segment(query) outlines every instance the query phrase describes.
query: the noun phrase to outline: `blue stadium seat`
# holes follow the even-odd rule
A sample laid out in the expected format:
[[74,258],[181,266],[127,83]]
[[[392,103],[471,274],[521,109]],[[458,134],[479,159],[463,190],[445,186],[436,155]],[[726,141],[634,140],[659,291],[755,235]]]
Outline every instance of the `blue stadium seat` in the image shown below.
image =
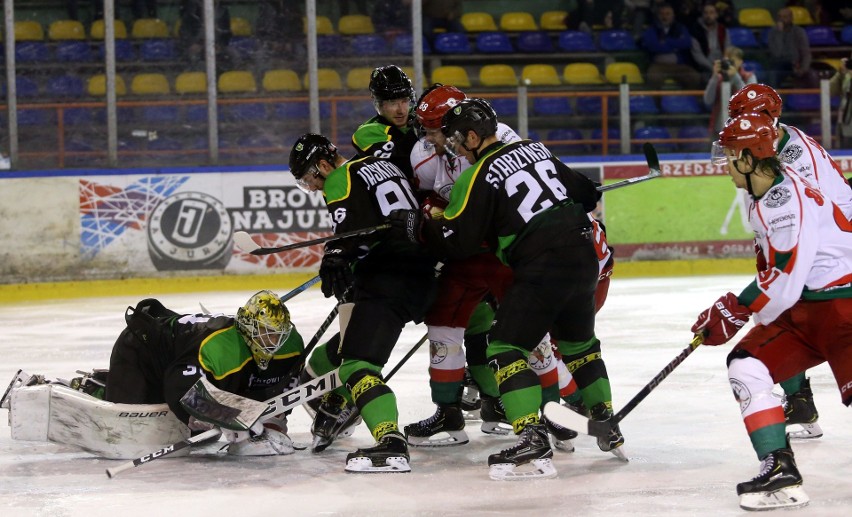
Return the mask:
[[537,131],[530,129],[529,131],[528,129],[528,134],[527,139],[534,141],[541,141],[540,135]]
[[[580,130],[572,128],[564,128],[560,129],[554,129],[547,132],[547,140],[581,140],[585,138]],[[570,153],[585,152],[587,149],[585,144],[555,144],[551,143],[548,147],[554,152],[558,153],[562,153],[566,152]]]
[[[32,79],[22,76],[16,76],[16,88],[17,96],[21,98],[28,98],[37,97],[39,94],[39,88],[37,83]],[[6,93],[6,83],[4,78],[2,88],[4,97]]]
[[502,98],[489,99],[489,100],[498,117],[513,117],[517,115],[518,109],[518,103],[517,98]]
[[[634,152],[639,152],[642,146],[646,140],[662,140],[671,138],[669,131],[665,127],[655,126],[646,126],[648,127],[638,128],[634,131],[634,140],[636,140],[633,147]],[[663,152],[674,152],[677,147],[673,144],[655,142],[654,145],[657,150]]]
[[201,123],[206,123],[208,118],[208,110],[206,105],[201,104],[195,105],[196,104],[186,106],[184,115],[184,119],[186,122]]
[[561,50],[567,52],[594,52],[597,50],[595,46],[594,40],[591,34],[577,30],[566,30],[559,34],[557,46]]
[[275,103],[271,105],[269,117],[273,120],[279,119],[283,120],[296,119],[308,119],[310,114],[308,102],[287,102],[285,103]]
[[50,97],[77,98],[84,96],[85,88],[84,83],[82,79],[76,76],[66,75],[50,77],[47,81],[46,86],[46,92]]
[[[576,101],[577,113],[583,115],[600,116],[602,108],[602,98],[598,96],[591,96],[589,97],[578,97]],[[608,115],[612,115],[617,114],[619,109],[618,104],[618,100],[615,98],[609,98],[607,108]]]
[[436,34],[433,46],[436,52],[446,54],[470,54],[472,50],[466,33],[447,32]]
[[38,41],[18,41],[15,46],[15,58],[17,63],[32,63],[47,62],[52,60],[52,54],[46,43]]
[[[411,55],[413,51],[413,38],[411,34],[400,34],[393,40],[392,49],[395,54]],[[423,54],[428,54],[432,51],[426,38],[422,38],[423,50]]]
[[274,143],[268,136],[264,135],[250,134],[252,135],[247,135],[239,136],[236,141],[238,146],[241,148],[264,148],[275,147]]
[[493,54],[496,53],[513,53],[515,50],[508,35],[503,32],[488,31],[477,34],[476,47],[478,52]]
[[751,48],[756,48],[760,46],[756,38],[752,29],[748,27],[729,27],[728,30],[730,36],[731,44],[742,49]]
[[630,110],[631,114],[658,114],[659,110],[653,97],[645,95],[638,95],[636,96],[631,96],[629,102]]
[[31,108],[23,108],[18,110],[17,115],[17,121],[19,126],[41,126],[54,123],[55,117],[55,110]]
[[852,25],[845,25],[841,31],[841,42],[847,45],[852,45]]
[[139,48],[139,56],[144,61],[170,61],[177,59],[177,51],[174,41],[165,39],[149,39],[141,41]]
[[391,54],[384,36],[377,34],[363,34],[354,36],[352,40],[352,51],[355,55],[362,56],[382,56]]
[[757,61],[748,60],[743,62],[743,67],[744,69],[753,73],[756,75],[759,82],[766,82],[766,77],[764,74],[764,69],[762,64]]
[[[136,50],[132,41],[125,39],[117,39],[115,42],[115,49],[116,61],[125,62],[136,60]],[[97,56],[99,60],[103,60],[105,55],[105,46],[100,42],[98,45]]]
[[708,126],[706,124],[702,125],[683,126],[679,129],[677,134],[678,138],[701,138],[702,142],[685,142],[680,144],[681,150],[689,152],[709,152],[710,148],[710,138]]
[[537,97],[533,99],[532,107],[533,114],[538,115],[547,116],[551,115],[556,116],[566,116],[574,114],[568,97],[545,97],[543,98]]
[[[158,134],[158,138],[148,141],[147,146],[148,150],[161,151],[179,151],[184,149],[184,143],[179,138],[168,136],[169,135]],[[170,160],[173,155],[170,155]]]
[[62,62],[90,62],[93,58],[93,53],[89,44],[84,41],[59,41],[56,47],[56,60]]
[[789,94],[784,97],[784,108],[793,111],[815,111],[820,109],[820,100],[818,94]]
[[598,43],[601,50],[608,51],[626,51],[637,50],[636,44],[630,32],[622,29],[612,29],[600,31],[598,35]]
[[[607,131],[608,143],[608,152],[612,153],[620,151],[620,130],[617,128],[609,127]],[[591,139],[603,139],[603,131],[599,126],[598,128],[593,129],[590,136]],[[590,148],[591,152],[602,152],[603,144],[592,144]]]
[[703,112],[702,107],[697,98],[692,96],[683,96],[667,95],[661,97],[661,106],[663,113],[674,114],[698,114]]
[[83,125],[88,126],[94,122],[93,111],[89,108],[72,107],[64,109],[63,118],[64,124],[68,126],[79,126]]
[[260,43],[258,39],[253,37],[233,37],[228,45],[228,48],[232,49],[241,60],[253,59],[254,55],[260,48]]
[[266,104],[262,103],[241,103],[237,104],[230,104],[222,106],[219,111],[220,120],[227,122],[258,121],[266,118]]
[[549,34],[543,31],[525,31],[518,34],[516,46],[519,52],[536,53],[549,53],[555,50]]
[[317,47],[318,55],[325,57],[329,57],[342,56],[347,54],[347,46],[342,37],[338,35],[317,35]]
[[[347,102],[336,102],[337,115],[338,119],[350,117],[353,111],[352,104]],[[328,101],[323,101],[319,103],[320,113],[320,117],[323,119],[330,119],[332,116],[332,104]]]
[[810,44],[812,46],[838,46],[839,42],[835,36],[832,28],[828,26],[815,26],[810,26],[804,27]]
[[175,123],[179,121],[179,113],[180,111],[178,106],[160,105],[156,105],[152,106],[143,106],[141,109],[141,118],[144,122],[155,123]]

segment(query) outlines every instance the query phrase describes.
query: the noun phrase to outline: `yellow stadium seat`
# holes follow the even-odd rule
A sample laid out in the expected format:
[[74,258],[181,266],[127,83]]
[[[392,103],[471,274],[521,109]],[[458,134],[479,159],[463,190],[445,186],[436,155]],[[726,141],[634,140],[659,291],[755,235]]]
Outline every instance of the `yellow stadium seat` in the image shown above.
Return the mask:
[[254,77],[252,73],[248,71],[229,71],[223,73],[218,80],[217,86],[220,93],[257,93],[257,85]]
[[262,79],[262,87],[265,92],[296,92],[302,89],[301,81],[298,75],[295,71],[288,69],[276,69],[266,71]]
[[[103,74],[98,74],[89,78],[87,86],[88,95],[102,97],[106,95],[106,76]],[[127,91],[126,85],[122,77],[117,75],[116,80],[115,88],[117,96],[121,96],[126,95]]]
[[554,66],[547,64],[532,64],[524,66],[521,77],[528,84],[536,86],[550,86],[561,85],[561,81]]
[[514,69],[510,66],[505,64],[493,64],[483,66],[480,70],[479,76],[480,84],[486,87],[517,86],[518,79]]
[[809,25],[813,25],[814,21],[808,9],[802,6],[790,6],[793,16],[793,21],[795,25],[804,26]]
[[173,36],[175,37],[179,37],[180,33],[181,21],[182,23],[181,19],[176,19],[173,31]]
[[138,95],[167,95],[171,92],[168,80],[164,74],[158,73],[141,73],[135,75],[131,81],[131,93]]
[[14,21],[14,31],[15,41],[39,41],[44,40],[44,32],[43,28],[39,22],[30,20]]
[[547,31],[562,31],[567,29],[565,21],[568,14],[567,11],[546,11],[541,14],[540,22],[541,29]]
[[239,17],[232,17],[230,23],[231,31],[233,36],[240,37],[247,37],[252,36],[253,32],[251,24],[247,19]]
[[500,29],[508,32],[531,31],[535,31],[539,29],[531,13],[525,12],[507,12],[502,15],[500,19]]
[[[316,29],[318,35],[331,35],[335,34],[333,24],[330,18],[326,16],[316,16]],[[303,16],[303,33],[307,33],[307,18]]]
[[338,33],[345,35],[372,34],[376,32],[375,31],[371,18],[366,15],[358,15],[354,14],[341,16],[338,23]]
[[822,58],[815,61],[824,63],[834,68],[838,72],[840,71],[841,59],[837,58]]
[[132,37],[138,39],[165,38],[169,38],[170,35],[168,27],[164,21],[156,18],[142,18],[134,21],[131,32]]
[[644,81],[640,70],[636,64],[631,62],[616,62],[608,64],[605,71],[605,76],[608,82],[612,84],[620,84],[622,80],[622,77],[626,76],[628,84],[642,84]]
[[[318,84],[317,86],[319,90],[343,90],[343,82],[337,70],[330,68],[318,68],[317,73]],[[303,80],[304,89],[308,89],[310,85],[309,80],[309,74],[305,73]]]
[[461,88],[468,88],[472,86],[468,75],[465,69],[460,66],[448,65],[450,66],[440,66],[434,69],[432,73],[432,82],[455,86]]
[[738,20],[741,25],[747,27],[769,27],[774,25],[774,21],[770,12],[764,8],[744,8],[739,11]]
[[184,72],[179,74],[175,80],[175,91],[180,94],[203,94],[207,92],[207,77],[205,72],[196,71],[192,72]]
[[346,77],[346,87],[351,90],[365,90],[369,88],[370,79],[373,69],[368,67],[358,67],[348,70]]
[[[414,84],[415,78],[414,66],[402,66],[401,68],[406,75],[413,83],[415,88],[418,89],[417,85]],[[427,73],[424,72],[423,80],[419,89],[424,89],[429,86],[428,81]]]
[[[103,19],[93,20],[90,30],[90,36],[92,39],[101,40],[105,39],[105,23]],[[115,39],[126,39],[128,35],[125,23],[121,20],[115,20],[114,25]]]
[[466,32],[473,32],[496,31],[497,27],[492,15],[486,12],[472,12],[463,14],[460,21]]
[[604,84],[605,82],[596,64],[585,62],[567,64],[563,71],[563,79],[565,84],[574,85],[597,85]]
[[58,20],[50,23],[48,30],[48,38],[51,40],[86,40],[86,33],[83,25],[81,22],[74,20]]

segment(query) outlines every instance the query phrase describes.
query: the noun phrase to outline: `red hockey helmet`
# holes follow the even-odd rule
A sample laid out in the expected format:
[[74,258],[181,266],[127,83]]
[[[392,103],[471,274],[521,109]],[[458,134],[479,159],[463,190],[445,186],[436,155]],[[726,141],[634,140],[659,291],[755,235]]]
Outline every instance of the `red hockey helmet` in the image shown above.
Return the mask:
[[775,145],[778,135],[778,131],[775,127],[773,119],[763,113],[755,113],[751,112],[739,115],[728,121],[725,127],[719,134],[719,142],[723,148],[735,151],[739,158],[747,148],[756,159],[764,159],[776,156]]
[[765,84],[748,84],[731,96],[729,103],[729,116],[733,118],[744,113],[753,112],[760,113],[766,111],[773,119],[778,119],[782,111],[782,102],[781,98],[775,89]]
[[423,94],[419,100],[416,110],[416,117],[422,127],[432,129],[440,129],[443,115],[450,109],[466,98],[465,93],[453,86],[436,83]]

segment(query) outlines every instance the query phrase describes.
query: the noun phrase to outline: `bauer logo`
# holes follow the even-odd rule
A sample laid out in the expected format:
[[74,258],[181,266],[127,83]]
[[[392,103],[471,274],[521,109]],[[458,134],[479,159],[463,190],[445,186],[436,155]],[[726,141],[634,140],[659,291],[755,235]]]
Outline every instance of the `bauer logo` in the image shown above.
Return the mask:
[[232,222],[224,205],[217,199],[207,194],[199,192],[180,192],[161,201],[150,214],[147,226],[149,255],[155,267],[161,271],[175,270],[224,269],[232,254]]

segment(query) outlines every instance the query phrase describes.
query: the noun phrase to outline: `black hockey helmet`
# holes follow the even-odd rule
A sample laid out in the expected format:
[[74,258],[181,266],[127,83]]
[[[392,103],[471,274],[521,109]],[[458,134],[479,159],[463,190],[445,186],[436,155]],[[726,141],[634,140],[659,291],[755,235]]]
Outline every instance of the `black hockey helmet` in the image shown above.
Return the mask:
[[449,138],[458,134],[463,136],[472,130],[482,139],[496,134],[498,121],[496,112],[488,102],[481,98],[469,98],[461,101],[454,107],[450,109],[443,115],[441,129],[443,134]]
[[321,159],[326,159],[329,163],[334,164],[334,159],[337,154],[337,149],[328,138],[322,135],[310,133],[306,133],[301,136],[291,150],[289,158],[289,163],[290,171],[296,179],[299,179],[307,173],[311,167]]
[[372,97],[375,102],[404,98],[409,98],[413,103],[415,100],[415,92],[411,81],[402,69],[395,65],[389,65],[375,68],[371,75],[369,86]]

